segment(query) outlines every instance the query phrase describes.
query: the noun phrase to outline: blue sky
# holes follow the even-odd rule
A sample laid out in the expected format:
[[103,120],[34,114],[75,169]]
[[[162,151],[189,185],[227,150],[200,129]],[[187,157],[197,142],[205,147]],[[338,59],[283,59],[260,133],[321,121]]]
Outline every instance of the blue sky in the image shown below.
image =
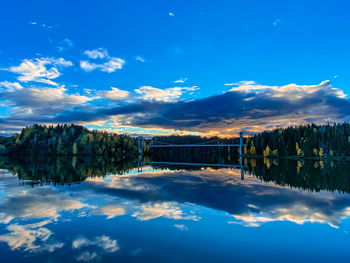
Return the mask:
[[26,125],[37,123],[75,122],[91,128],[106,129],[117,132],[158,134],[183,133],[226,136],[241,130],[253,132],[289,125],[312,122],[322,123],[348,120],[349,94],[350,22],[348,12],[350,5],[347,1],[147,1],[1,1],[0,33],[3,37],[0,46],[0,131],[15,131]]

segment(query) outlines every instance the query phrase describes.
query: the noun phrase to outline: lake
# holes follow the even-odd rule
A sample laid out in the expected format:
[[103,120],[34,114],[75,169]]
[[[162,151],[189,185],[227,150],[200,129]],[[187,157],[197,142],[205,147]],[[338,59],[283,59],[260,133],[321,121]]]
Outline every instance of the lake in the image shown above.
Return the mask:
[[345,162],[325,161],[269,160],[258,159],[244,160],[244,174],[242,179],[241,170],[231,167],[209,167],[185,165],[154,164],[142,161],[142,168],[135,159],[115,164],[115,160],[70,158],[46,159],[0,160],[0,248],[1,262],[282,262],[348,262],[350,238],[350,164]]

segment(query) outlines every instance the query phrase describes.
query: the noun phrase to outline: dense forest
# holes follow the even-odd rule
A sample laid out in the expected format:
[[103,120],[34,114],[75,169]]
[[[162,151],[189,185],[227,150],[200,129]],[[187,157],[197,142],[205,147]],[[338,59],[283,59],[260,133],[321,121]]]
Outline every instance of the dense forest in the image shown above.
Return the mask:
[[[113,156],[120,159],[137,154],[137,139],[129,136],[96,131],[90,131],[82,126],[72,124],[68,125],[47,126],[35,124],[29,127],[23,128],[21,132],[11,137],[0,137],[0,155],[90,155]],[[248,156],[312,158],[335,158],[350,157],[350,123],[319,125],[314,124],[283,128],[257,134],[244,138],[244,156]],[[223,147],[167,148],[146,148],[145,153],[159,159],[178,157],[183,159],[177,161],[184,161],[190,158],[204,160],[217,160],[234,159],[239,156],[238,147]],[[225,139],[214,137],[209,138],[197,136],[158,136],[144,143],[151,144],[222,144],[239,143],[239,138]]]
[[[284,157],[309,158],[317,158],[350,157],[350,124],[346,123],[341,124],[325,125],[319,125],[313,124],[277,129],[270,131],[259,133],[243,139],[246,145],[243,149],[245,156]],[[206,156],[215,157],[219,159],[228,156],[235,158],[238,156],[237,148],[231,148],[226,147],[214,148],[199,147],[191,149],[167,148],[156,148],[156,150],[150,149],[153,155],[160,158],[165,155],[169,156],[173,156],[179,153],[187,158],[202,158]],[[161,136],[153,138],[153,144],[164,144],[168,143],[177,144],[196,144],[211,143],[216,144],[239,143],[239,138],[227,139],[221,139],[216,137],[208,138],[202,138],[198,136]]]
[[[117,162],[113,157],[97,156],[54,156],[50,157],[34,156],[32,158],[24,157],[16,158],[0,157],[0,169],[5,169],[18,176],[23,184],[34,186],[43,184],[68,185],[75,183],[79,183],[90,177],[103,177],[110,174],[116,174],[121,175],[137,168],[137,160],[132,158]],[[276,183],[278,185],[294,188],[308,190],[317,192],[323,190],[334,192],[350,192],[350,179],[349,174],[350,166],[349,162],[335,161],[325,162],[322,160],[294,160],[284,159],[280,160],[276,159],[251,158],[249,159],[244,159],[244,169],[246,173],[245,177],[254,176],[266,182]],[[203,167],[195,166],[175,166],[151,164],[155,169],[200,171]],[[223,169],[216,167],[212,167],[209,169]]]
[[21,132],[11,137],[0,137],[0,154],[16,156],[19,155],[36,155],[40,156],[49,155],[104,155],[113,156],[118,159],[122,159],[137,153],[136,140],[126,135],[109,134],[105,132],[90,131],[82,126],[71,124],[53,126],[35,125],[29,127],[23,128]]
[[103,177],[109,174],[123,174],[135,168],[137,164],[133,158],[120,161],[116,161],[113,157],[97,156],[72,156],[36,156],[26,157],[22,156],[9,158],[5,156],[0,157],[0,169],[5,169],[18,176],[18,177],[23,183],[34,186],[38,184],[55,184],[62,185],[82,182],[89,177]]

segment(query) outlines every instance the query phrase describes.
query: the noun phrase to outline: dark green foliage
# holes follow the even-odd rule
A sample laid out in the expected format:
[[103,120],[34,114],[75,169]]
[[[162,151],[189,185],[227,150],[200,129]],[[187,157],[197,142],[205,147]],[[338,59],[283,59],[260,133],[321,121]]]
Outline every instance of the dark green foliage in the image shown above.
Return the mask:
[[[268,132],[263,132],[244,139],[244,142],[247,146],[244,152],[247,155],[252,155],[263,156],[265,153],[265,157],[287,157],[294,156],[300,158],[317,158],[350,157],[350,124],[346,123],[341,124],[325,125],[320,125],[312,124],[273,130]],[[229,149],[226,147],[221,148],[212,147],[210,148],[202,147],[196,148],[150,148],[153,157],[160,159],[166,157],[171,158],[174,156],[187,156],[184,158],[196,158],[198,159],[212,157],[220,158],[228,155],[232,158],[236,158],[238,155],[237,147]],[[210,142],[214,144],[239,144],[239,138],[231,139],[220,139],[216,137],[209,138],[205,138],[198,136],[165,136],[163,137],[156,137],[148,143],[161,144],[161,143],[182,144],[192,144]],[[254,151],[251,151],[251,146],[254,146]],[[270,151],[266,151],[267,145]]]
[[326,162],[319,160],[295,160],[285,159],[277,161],[278,160],[269,160],[270,165],[266,165],[266,159],[260,158],[252,159],[246,163],[245,167],[249,175],[253,175],[261,179],[266,182],[271,182],[283,186],[287,186],[294,188],[318,192],[324,190],[332,192],[349,193],[350,191],[350,163],[342,161],[333,161]]
[[33,155],[37,156],[56,155],[104,155],[113,156],[122,159],[126,157],[137,153],[136,140],[128,136],[115,134],[111,135],[105,132],[90,131],[82,126],[70,124],[72,125],[43,126],[35,124],[35,125],[23,129],[20,133],[8,138],[0,137],[0,154],[2,153],[12,155]]
[[96,156],[52,156],[48,157],[44,156],[19,156],[19,158],[13,157],[0,157],[0,168],[9,170],[10,171],[26,184],[32,185],[41,184],[69,184],[82,182],[89,177],[103,177],[109,174],[122,174],[129,171],[135,167],[137,162],[136,158],[125,159],[121,161],[117,161],[114,157]]
[[[311,157],[325,158],[335,156],[350,156],[350,124],[346,123],[340,124],[317,125],[313,124],[294,127],[290,127],[283,129],[277,129],[271,132],[265,132],[255,135],[248,139],[248,144],[254,143],[258,155],[262,155],[267,145],[268,145],[271,150],[277,150],[279,156],[290,156]],[[298,154],[296,148],[297,143],[301,151]]]

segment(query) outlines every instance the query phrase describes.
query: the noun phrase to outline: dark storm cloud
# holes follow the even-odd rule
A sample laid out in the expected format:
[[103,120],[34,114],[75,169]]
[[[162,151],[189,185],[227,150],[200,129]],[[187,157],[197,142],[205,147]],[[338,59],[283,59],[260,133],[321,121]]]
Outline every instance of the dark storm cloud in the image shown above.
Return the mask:
[[329,82],[324,82],[318,85],[308,86],[285,86],[281,88],[266,88],[262,90],[251,90],[244,92],[240,90],[234,90],[218,95],[191,101],[181,101],[173,103],[159,102],[149,102],[143,101],[128,105],[98,110],[94,112],[70,111],[60,114],[56,117],[54,121],[77,121],[81,122],[106,119],[112,116],[128,116],[128,125],[144,127],[156,127],[202,131],[207,131],[218,128],[228,128],[234,126],[243,126],[248,127],[259,126],[267,128],[279,121],[282,126],[292,122],[298,123],[313,122],[325,122],[333,120],[348,120],[350,109],[350,101],[343,96],[342,92],[332,87]]
[[21,114],[20,104],[30,106],[33,102],[33,96],[20,94],[2,94],[3,98],[11,100],[19,109],[17,114],[13,114],[4,119],[9,122],[21,121],[30,124],[35,122],[58,123],[77,122],[82,123],[105,120],[112,118],[117,119],[119,125],[125,125],[141,127],[150,127],[205,132],[215,131],[222,134],[235,132],[239,130],[256,131],[278,127],[313,122],[320,123],[342,121],[348,121],[350,113],[350,101],[341,90],[333,88],[329,81],[325,81],[317,85],[299,85],[293,84],[282,86],[262,86],[252,82],[242,83],[238,86],[223,94],[195,100],[172,102],[138,100],[134,102],[113,107],[113,102],[97,105],[93,101],[75,106],[74,103],[88,101],[88,97],[65,95],[62,89],[56,91],[61,98],[55,102],[52,96],[47,103],[44,96],[34,97],[35,101],[39,97],[45,101],[35,102],[31,109],[33,114]]

